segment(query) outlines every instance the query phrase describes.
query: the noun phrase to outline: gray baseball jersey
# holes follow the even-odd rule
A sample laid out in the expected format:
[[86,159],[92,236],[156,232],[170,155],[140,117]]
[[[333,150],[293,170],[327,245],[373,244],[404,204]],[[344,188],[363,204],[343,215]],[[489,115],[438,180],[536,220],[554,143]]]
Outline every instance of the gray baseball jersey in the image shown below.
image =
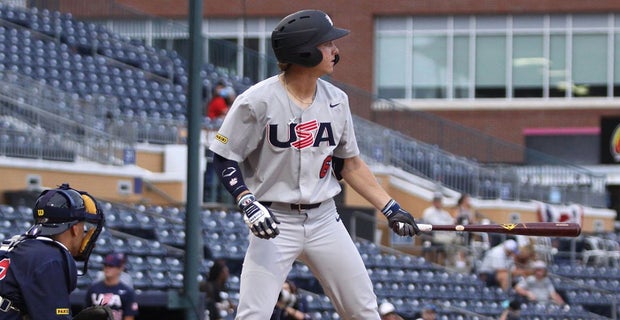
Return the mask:
[[285,89],[278,76],[274,76],[253,86],[237,97],[209,149],[225,158],[239,162],[245,182],[249,189],[260,201],[273,201],[291,203],[319,203],[331,198],[340,192],[340,186],[337,180],[331,173],[331,157],[349,158],[359,154],[347,97],[343,91],[323,80],[317,81],[317,92],[313,103],[307,109],[301,109],[290,100]]

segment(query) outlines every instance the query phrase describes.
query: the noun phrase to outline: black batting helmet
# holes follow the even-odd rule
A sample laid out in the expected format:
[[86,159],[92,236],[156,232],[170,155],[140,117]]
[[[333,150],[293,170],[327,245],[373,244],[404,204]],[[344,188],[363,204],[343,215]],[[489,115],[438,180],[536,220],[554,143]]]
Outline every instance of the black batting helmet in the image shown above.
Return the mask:
[[316,47],[320,44],[343,37],[349,34],[349,30],[337,28],[333,27],[333,22],[327,14],[319,10],[303,10],[289,15],[280,21],[273,31],[271,36],[272,46],[275,54],[279,62],[297,64],[308,67],[312,67],[318,65],[323,58],[321,53]]

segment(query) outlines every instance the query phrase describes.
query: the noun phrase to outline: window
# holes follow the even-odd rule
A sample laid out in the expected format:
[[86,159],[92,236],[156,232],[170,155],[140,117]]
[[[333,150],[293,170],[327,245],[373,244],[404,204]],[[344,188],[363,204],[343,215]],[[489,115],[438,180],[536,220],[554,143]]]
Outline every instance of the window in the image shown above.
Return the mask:
[[531,14],[533,15],[418,17],[378,18],[376,22],[375,81],[378,95],[386,98],[435,99],[492,98],[518,99],[523,98],[567,98],[620,96],[620,32],[616,32],[620,24],[620,17],[613,14]]

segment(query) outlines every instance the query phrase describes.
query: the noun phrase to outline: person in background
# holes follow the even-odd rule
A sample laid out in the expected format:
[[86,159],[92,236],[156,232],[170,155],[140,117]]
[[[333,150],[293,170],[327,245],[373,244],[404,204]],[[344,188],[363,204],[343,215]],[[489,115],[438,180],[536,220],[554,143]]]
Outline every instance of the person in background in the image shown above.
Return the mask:
[[230,87],[226,85],[225,81],[220,80],[213,89],[211,100],[208,102],[207,107],[206,113],[208,118],[212,120],[221,119],[225,117],[228,112],[230,106],[235,98],[235,94],[234,90]]
[[521,306],[519,302],[515,300],[511,301],[506,301],[506,304],[498,320],[520,320]]
[[471,199],[469,195],[464,193],[460,197],[457,202],[456,219],[456,223],[461,225],[474,224],[478,223],[477,211],[473,210],[471,203]]
[[436,306],[432,304],[427,304],[429,305],[425,305],[422,309],[421,317],[415,320],[436,320],[437,318],[437,308]]
[[111,308],[115,320],[134,320],[138,312],[138,305],[135,299],[135,293],[133,289],[121,281],[121,276],[125,263],[125,256],[121,253],[111,253],[106,255],[103,262],[104,268],[104,279],[93,283],[87,290],[85,297],[86,301],[85,306],[104,305]]
[[518,254],[518,246],[516,241],[512,239],[509,239],[489,249],[485,254],[478,270],[477,271],[480,279],[486,282],[487,286],[498,286],[506,291],[512,286],[512,276],[511,271],[514,265],[514,255]]
[[[120,277],[120,281],[124,283],[126,285],[132,288],[133,288],[133,280],[131,276],[126,270],[125,265],[126,267],[127,258],[125,254],[123,253],[116,253],[118,256],[122,261],[122,268],[121,266],[122,271]],[[95,282],[102,281],[105,279],[105,274],[104,270],[100,270],[97,274],[97,276]]]
[[309,320],[311,319],[310,315],[306,313],[307,309],[305,302],[299,295],[296,286],[292,280],[286,280],[284,283],[275,308],[270,320]]
[[[431,236],[431,246],[425,253],[425,259],[430,260],[434,252],[434,262],[442,265],[446,265],[446,258],[452,255],[454,245],[456,244],[457,234],[453,232],[441,231],[434,231]],[[432,205],[424,210],[422,216],[423,219],[426,223],[440,225],[445,225],[454,224],[455,221],[451,214],[443,208],[443,195],[439,192],[433,193]]]
[[379,305],[379,311],[381,318],[381,320],[404,320],[397,312],[394,305],[392,303],[385,301]]
[[543,302],[552,302],[561,305],[565,305],[565,302],[560,294],[556,291],[554,286],[547,274],[547,266],[545,262],[541,260],[538,260],[531,263],[534,274],[524,278],[515,285],[515,292],[530,301]]
[[228,299],[227,286],[227,282],[230,275],[230,272],[225,259],[216,259],[210,269],[206,279],[200,283],[200,291],[205,292],[206,294],[206,308],[208,312],[210,320],[223,319],[222,314],[229,314],[233,312],[234,306]]

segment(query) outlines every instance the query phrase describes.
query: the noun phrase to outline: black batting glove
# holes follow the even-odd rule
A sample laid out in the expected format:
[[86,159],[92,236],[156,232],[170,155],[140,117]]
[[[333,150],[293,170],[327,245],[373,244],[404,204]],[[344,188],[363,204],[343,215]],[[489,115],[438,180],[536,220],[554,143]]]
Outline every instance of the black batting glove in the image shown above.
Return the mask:
[[256,200],[255,196],[250,193],[241,197],[238,203],[239,207],[244,214],[244,221],[254,235],[262,239],[269,239],[274,238],[279,234],[279,230],[276,224],[280,223],[270,210]]
[[408,212],[401,208],[399,204],[395,200],[391,199],[385,206],[381,211],[385,215],[388,220],[389,227],[396,233],[401,236],[411,236],[418,235],[420,231],[413,217]]

